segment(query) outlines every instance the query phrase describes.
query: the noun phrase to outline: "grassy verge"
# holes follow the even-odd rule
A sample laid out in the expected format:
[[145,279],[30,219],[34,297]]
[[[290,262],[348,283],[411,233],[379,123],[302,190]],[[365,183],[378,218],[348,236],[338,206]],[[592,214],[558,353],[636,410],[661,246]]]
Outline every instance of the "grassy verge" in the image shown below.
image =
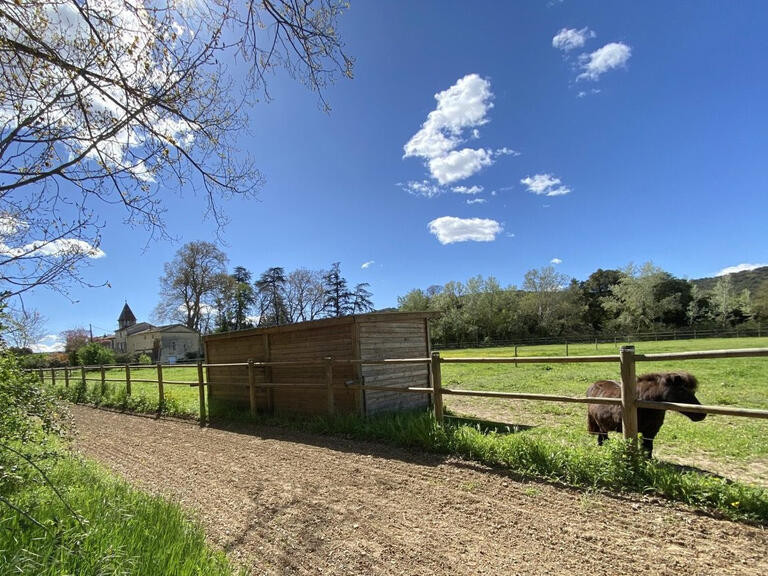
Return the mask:
[[78,381],[73,383],[68,387],[57,385],[54,391],[58,397],[74,403],[83,403],[112,408],[129,412],[144,413],[160,413],[179,418],[199,418],[199,400],[197,388],[176,386],[164,390],[164,401],[161,407],[156,383],[153,390],[149,391],[149,385],[145,383],[137,383],[132,386],[132,395],[128,396],[124,383],[107,382],[102,386],[100,382],[87,382]]
[[14,472],[18,474],[18,480],[10,493],[2,494],[4,499],[19,510],[0,503],[3,513],[0,517],[0,573],[51,576],[65,574],[89,575],[172,574],[177,576],[208,575],[233,575],[233,569],[222,552],[214,551],[206,545],[202,528],[196,523],[189,520],[178,505],[133,489],[124,482],[116,479],[93,464],[59,451],[53,456],[49,455],[39,465],[64,498],[58,497],[40,473],[21,460]]

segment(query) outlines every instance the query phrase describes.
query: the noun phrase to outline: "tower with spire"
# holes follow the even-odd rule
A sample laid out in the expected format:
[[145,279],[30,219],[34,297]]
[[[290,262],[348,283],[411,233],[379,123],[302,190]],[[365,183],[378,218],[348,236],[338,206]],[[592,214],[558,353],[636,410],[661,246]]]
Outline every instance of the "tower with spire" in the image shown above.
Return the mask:
[[118,319],[119,329],[120,330],[126,329],[131,326],[135,325],[137,321],[135,316],[126,301],[126,302]]

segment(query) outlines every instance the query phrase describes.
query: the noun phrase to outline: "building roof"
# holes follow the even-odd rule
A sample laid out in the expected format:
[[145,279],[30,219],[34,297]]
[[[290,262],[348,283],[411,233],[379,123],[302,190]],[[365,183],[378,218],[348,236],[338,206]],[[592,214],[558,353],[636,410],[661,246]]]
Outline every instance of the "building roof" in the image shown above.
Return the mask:
[[136,322],[137,319],[127,303],[126,302],[118,319],[118,322]]

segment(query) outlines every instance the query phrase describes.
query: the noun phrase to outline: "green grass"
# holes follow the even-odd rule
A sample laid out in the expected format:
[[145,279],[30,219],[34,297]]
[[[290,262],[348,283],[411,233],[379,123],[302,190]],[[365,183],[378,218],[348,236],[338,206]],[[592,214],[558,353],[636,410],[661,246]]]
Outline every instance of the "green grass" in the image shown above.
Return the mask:
[[[49,478],[58,488],[65,500],[60,499],[38,473],[32,469],[23,471],[23,479],[11,493],[2,496],[29,515],[19,514],[0,502],[0,575],[19,574],[45,576],[71,574],[81,576],[144,574],[149,575],[172,574],[176,576],[231,575],[234,570],[222,552],[213,550],[206,545],[203,530],[197,522],[191,520],[177,504],[141,492],[116,479],[94,464],[60,452],[56,457],[49,457],[41,463]],[[25,463],[19,462],[18,468],[25,468]]]
[[[764,463],[768,457],[768,423],[764,420],[710,415],[701,423],[693,423],[680,414],[670,412],[656,440],[655,454],[660,458],[672,457],[683,460],[693,451],[724,466],[729,463],[740,462],[746,465],[753,462]],[[518,364],[446,364],[442,366],[443,386],[464,389],[558,394],[583,396],[589,384],[599,379],[620,379],[618,362],[614,364]],[[693,360],[673,362],[641,362],[636,365],[638,373],[668,370],[686,370],[696,375],[701,385],[696,395],[703,404],[734,406],[749,408],[768,409],[768,358]],[[471,406],[480,407],[513,424],[532,426],[525,434],[564,444],[592,442],[586,433],[585,406],[571,404],[557,404],[531,401],[475,400]],[[768,347],[768,338],[706,339],[635,343],[637,354],[736,348]],[[440,353],[444,358],[514,356],[514,348],[489,348],[477,350],[450,350]],[[620,344],[599,344],[597,350],[594,344],[569,345],[569,356],[618,354]],[[561,356],[565,354],[565,346],[538,346],[518,348],[519,356]],[[446,395],[445,400],[448,406],[462,402]]]
[[[56,389],[59,396],[76,403],[87,403],[135,412],[154,413],[159,411],[159,397],[156,367],[131,368],[131,395],[128,396],[125,381],[125,370],[121,368],[109,368],[105,374],[106,380],[122,380],[118,382],[106,382],[104,387],[96,380],[100,379],[100,372],[96,370],[87,372],[86,377],[89,381],[83,386],[79,371],[74,371],[70,379],[70,385],[66,387],[62,376],[57,376]],[[199,395],[198,388],[183,384],[173,384],[168,381],[178,381],[197,382],[197,366],[163,367],[164,399],[163,413],[178,417],[195,418],[199,417]],[[155,382],[138,382],[134,380],[155,380]],[[50,384],[50,377],[46,373],[46,382]]]

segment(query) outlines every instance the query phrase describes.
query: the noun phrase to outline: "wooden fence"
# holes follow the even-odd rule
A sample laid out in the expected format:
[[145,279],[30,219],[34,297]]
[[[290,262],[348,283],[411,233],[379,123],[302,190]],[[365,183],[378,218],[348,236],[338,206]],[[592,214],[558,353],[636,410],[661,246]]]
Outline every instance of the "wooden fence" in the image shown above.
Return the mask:
[[[193,381],[172,381],[163,379],[163,365],[155,364],[156,379],[131,379],[131,368],[148,369],[147,365],[133,365],[42,369],[38,370],[41,381],[45,381],[45,373],[50,372],[51,383],[56,384],[56,371],[64,371],[65,385],[69,386],[73,371],[78,371],[82,382],[100,382],[103,390],[107,382],[124,382],[130,396],[132,382],[157,383],[159,406],[164,406],[164,385],[185,385],[199,388],[200,424],[207,422],[205,385],[212,386],[205,379],[205,367],[241,367],[248,371],[248,383],[251,413],[256,413],[256,390],[260,388],[269,389],[288,387],[295,389],[327,389],[327,412],[334,414],[334,389],[431,394],[436,419],[442,425],[444,420],[443,397],[449,395],[553,402],[614,405],[621,406],[624,438],[637,439],[637,408],[645,408],[768,419],[768,410],[749,409],[726,406],[694,405],[676,403],[643,401],[636,398],[636,366],[637,362],[731,358],[768,357],[768,348],[651,354],[636,354],[634,346],[624,346],[618,355],[551,357],[544,357],[442,358],[439,352],[433,352],[431,358],[389,359],[381,360],[344,360],[327,357],[308,364],[325,366],[325,381],[314,383],[256,383],[254,369],[276,366],[307,365],[306,361],[254,362],[219,364],[197,363],[197,379]],[[475,364],[489,364],[580,363],[619,363],[621,376],[621,398],[576,397],[546,394],[487,391],[446,388],[442,386],[442,364]],[[431,387],[411,387],[370,386],[360,381],[349,381],[343,385],[333,384],[333,366],[342,364],[386,365],[393,364],[425,364],[429,366]],[[124,379],[106,378],[106,369],[120,368],[124,370]],[[87,378],[87,372],[99,371],[99,378]]]

